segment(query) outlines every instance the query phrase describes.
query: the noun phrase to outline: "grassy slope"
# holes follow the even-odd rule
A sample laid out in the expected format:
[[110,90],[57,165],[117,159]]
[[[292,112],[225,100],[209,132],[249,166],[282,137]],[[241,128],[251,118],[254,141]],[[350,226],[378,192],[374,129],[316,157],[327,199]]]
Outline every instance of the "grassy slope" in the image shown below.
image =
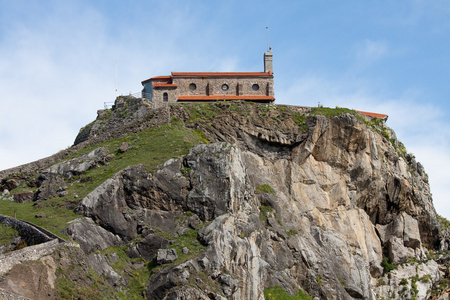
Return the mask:
[[[159,165],[171,158],[186,155],[193,146],[202,142],[202,138],[195,132],[184,127],[181,122],[172,122],[170,126],[164,125],[158,128],[151,128],[122,138],[112,139],[96,145],[85,148],[72,155],[70,158],[77,157],[87,153],[98,147],[106,147],[116,156],[107,164],[86,172],[79,176],[71,178],[67,186],[68,195],[64,198],[54,197],[38,204],[28,203],[23,204],[6,201],[0,201],[0,213],[30,221],[49,230],[58,235],[62,236],[60,231],[67,226],[67,222],[81,216],[76,215],[73,210],[77,203],[98,186],[119,171],[130,165],[144,164],[149,171],[154,170]],[[124,153],[118,153],[118,149],[123,142],[127,142],[130,146],[129,150]]]

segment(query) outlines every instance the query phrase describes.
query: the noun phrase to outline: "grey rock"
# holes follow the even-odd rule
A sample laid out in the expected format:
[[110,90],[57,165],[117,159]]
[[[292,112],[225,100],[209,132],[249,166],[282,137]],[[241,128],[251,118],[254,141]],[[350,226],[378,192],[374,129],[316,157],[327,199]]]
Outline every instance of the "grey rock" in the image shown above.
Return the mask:
[[86,257],[89,264],[99,276],[101,276],[106,279],[106,282],[117,290],[121,290],[121,285],[123,285],[123,280],[121,276],[109,265],[107,260],[105,256],[100,254],[92,254]]
[[46,170],[47,173],[54,174],[62,175],[66,177],[69,177],[80,174],[90,169],[97,167],[98,165],[107,163],[107,157],[110,151],[105,147],[101,147],[94,150],[89,153],[77,158],[72,159],[68,161],[57,164],[50,167]]
[[32,202],[34,197],[34,193],[32,192],[25,192],[21,193],[18,193],[13,195],[13,201],[17,203],[27,203]]
[[[206,300],[215,299],[210,297],[210,295],[205,293],[199,289],[194,287],[188,286],[182,286],[170,292],[169,291],[168,295],[163,298],[165,300],[172,300],[187,299]],[[148,299],[152,299],[154,298],[150,298]]]
[[40,186],[36,192],[35,192],[33,197],[33,201],[39,202],[44,201],[52,197],[56,196],[61,189],[66,185],[66,183],[62,176],[55,174],[48,173],[44,173],[39,176],[41,181]]
[[119,148],[119,150],[118,148],[119,153],[123,153],[127,151],[128,151],[128,150],[130,146],[127,142],[123,142]]
[[127,255],[132,258],[141,257],[145,258],[147,260],[152,260],[157,254],[159,249],[164,249],[169,245],[169,241],[159,235],[149,234],[134,247],[129,249],[127,252]]
[[395,264],[401,264],[406,262],[408,258],[413,257],[415,257],[415,253],[413,249],[405,247],[401,238],[396,237],[392,237],[387,243],[388,251],[388,255],[391,262]]
[[237,290],[239,286],[239,281],[231,276],[232,275],[225,274],[223,274],[219,276],[218,281],[221,285],[222,290],[225,295],[229,297],[230,296],[237,291]]
[[196,229],[200,226],[201,222],[200,218],[196,215],[192,215],[192,216],[188,218],[188,226],[192,228],[192,229]]
[[71,237],[80,244],[80,248],[87,254],[97,250],[102,250],[107,248],[111,246],[118,246],[123,244],[121,238],[107,230],[97,225],[92,219],[88,218],[79,218],[81,219],[76,219],[70,222],[70,225],[62,231],[67,235]]
[[158,265],[171,263],[177,259],[178,257],[175,249],[159,249],[157,252],[157,254],[156,261]]
[[4,179],[6,180],[2,180],[1,185],[2,189],[6,189],[10,191],[11,191],[19,186],[19,183],[14,179]]
[[415,219],[407,213],[403,213],[402,215],[404,220],[404,232],[403,237],[404,245],[411,248],[416,249],[414,248],[419,248],[421,244],[421,240],[418,223],[416,219]]

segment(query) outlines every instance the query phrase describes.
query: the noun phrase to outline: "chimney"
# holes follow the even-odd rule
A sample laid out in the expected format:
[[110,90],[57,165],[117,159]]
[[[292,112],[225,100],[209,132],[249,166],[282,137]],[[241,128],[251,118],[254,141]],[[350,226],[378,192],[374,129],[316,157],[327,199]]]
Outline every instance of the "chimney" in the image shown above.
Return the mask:
[[272,72],[273,74],[273,54],[270,47],[268,52],[265,52],[264,55],[264,72],[269,73],[267,72]]

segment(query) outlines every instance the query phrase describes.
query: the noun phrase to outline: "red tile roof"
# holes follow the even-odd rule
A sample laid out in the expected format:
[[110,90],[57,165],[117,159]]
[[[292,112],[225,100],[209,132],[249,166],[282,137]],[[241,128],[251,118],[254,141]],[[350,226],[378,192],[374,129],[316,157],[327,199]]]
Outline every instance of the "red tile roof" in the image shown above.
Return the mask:
[[388,115],[376,113],[367,112],[361,111],[356,111],[364,115],[368,116],[372,118],[377,118],[384,119],[388,117]]
[[141,83],[143,84],[150,81],[166,81],[166,82],[171,80],[173,78],[169,75],[164,75],[166,76],[158,76],[147,79],[142,81]]
[[262,77],[273,76],[272,72],[172,72],[172,77],[180,76],[189,77]]
[[173,84],[165,82],[152,82],[152,86],[155,87],[177,87],[177,84]]
[[177,97],[178,101],[211,101],[232,100],[239,100],[260,101],[271,101],[275,100],[275,97],[271,96],[249,95],[214,95],[210,96],[202,95],[180,95]]

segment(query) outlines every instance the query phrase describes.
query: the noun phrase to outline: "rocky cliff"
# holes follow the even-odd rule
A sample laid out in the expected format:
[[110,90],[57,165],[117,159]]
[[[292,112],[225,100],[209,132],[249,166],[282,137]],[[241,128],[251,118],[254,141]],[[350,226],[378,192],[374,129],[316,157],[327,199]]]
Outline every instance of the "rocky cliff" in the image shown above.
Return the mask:
[[[25,175],[17,176],[12,172],[1,181],[4,190],[14,181],[18,187],[27,177],[37,206],[63,198],[66,206],[81,216],[63,230],[63,234],[78,242],[82,250],[76,261],[81,266],[79,274],[87,274],[93,269],[105,285],[114,287],[113,297],[144,297],[148,299],[274,299],[281,294],[297,295],[298,299],[369,299],[394,298],[411,299],[446,298],[448,240],[441,228],[433,205],[427,176],[423,168],[396,138],[394,133],[380,120],[367,118],[352,110],[261,105],[242,103],[191,104],[170,106],[157,113],[147,103],[137,99],[122,99],[114,110],[100,111],[97,120],[81,130],[75,144],[90,144],[91,149]],[[136,160],[149,144],[166,150],[172,157],[156,167],[147,159]],[[74,186],[83,186],[86,194],[72,196]],[[146,138],[137,134],[147,130],[157,133]],[[183,130],[175,141],[168,132]],[[111,174],[96,182],[93,174]],[[13,200],[14,188],[2,197]],[[60,271],[61,280],[70,281],[71,277]],[[138,284],[132,279],[143,275],[144,281]],[[63,296],[65,290],[53,287]],[[0,283],[6,289],[12,285]]]

